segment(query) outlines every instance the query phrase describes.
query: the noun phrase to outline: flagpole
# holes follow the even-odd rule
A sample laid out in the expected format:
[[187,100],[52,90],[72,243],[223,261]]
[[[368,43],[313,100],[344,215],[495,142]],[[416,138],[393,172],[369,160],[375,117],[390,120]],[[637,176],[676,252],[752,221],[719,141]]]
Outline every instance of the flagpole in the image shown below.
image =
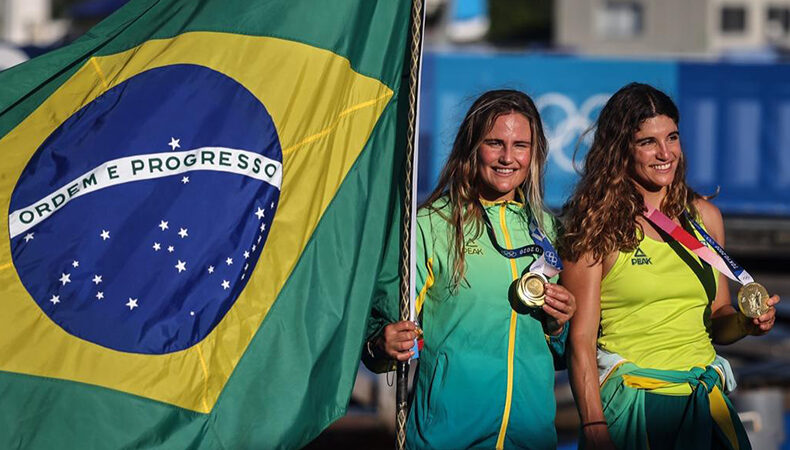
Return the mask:
[[[414,226],[412,218],[416,213],[416,204],[413,199],[413,194],[416,189],[416,178],[413,173],[417,162],[417,134],[419,78],[421,66],[421,56],[424,25],[424,0],[413,0],[411,10],[409,88],[408,96],[409,100],[408,118],[406,142],[405,191],[404,197],[400,297],[400,320],[415,320],[415,314],[412,299],[413,264],[412,260],[413,248],[411,237]],[[408,412],[408,385],[409,361],[398,363],[396,382],[396,448],[400,450],[405,449],[406,440],[405,431]]]

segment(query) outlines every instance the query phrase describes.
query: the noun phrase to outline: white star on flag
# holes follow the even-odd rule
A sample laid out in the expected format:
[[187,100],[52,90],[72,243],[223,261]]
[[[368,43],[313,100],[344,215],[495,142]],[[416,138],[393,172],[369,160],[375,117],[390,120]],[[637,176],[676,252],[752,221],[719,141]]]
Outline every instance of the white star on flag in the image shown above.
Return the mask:
[[71,282],[70,278],[70,274],[62,273],[62,274],[59,280],[62,284],[63,285],[65,286],[66,284]]
[[175,266],[179,273],[186,270],[186,262],[179,260],[178,261],[178,262]]
[[233,259],[229,257],[226,260],[226,264],[228,265],[232,265],[233,263]]
[[171,140],[169,144],[168,144],[171,148],[171,149],[173,152],[176,148],[180,148],[180,139],[176,139],[173,137],[171,137]]
[[264,217],[265,213],[263,209],[259,207],[258,207],[256,212],[255,213],[258,219],[262,219]]
[[250,251],[245,251],[244,253],[244,257],[245,259],[249,258],[250,253],[248,252]]
[[125,305],[129,307],[130,311],[139,306],[137,303],[138,299],[135,299],[129,298],[129,300]]
[[171,253],[174,251],[174,247],[172,245],[167,247],[167,251]]
[[224,290],[225,290],[229,289],[230,285],[230,284],[228,280],[223,280],[222,284],[221,284]]
[[169,228],[168,225],[168,221],[161,220],[159,225],[157,226],[161,228],[162,232],[163,231]]
[[260,227],[260,231],[262,232],[265,231],[266,226],[265,223],[262,223]]
[[190,181],[188,176],[183,176],[185,177],[182,177],[181,182],[184,184],[190,183],[188,182]]
[[178,235],[182,238],[184,238],[188,236],[188,230],[185,228],[180,228],[180,230],[178,233]]
[[92,282],[96,284],[97,285],[101,283],[102,281],[102,276],[100,275],[94,275]]
[[75,268],[79,267],[79,262],[75,260],[72,262],[72,266]]
[[96,297],[99,301],[100,300],[104,298],[104,295],[102,291],[98,291],[96,295]]
[[272,208],[273,209],[275,204],[274,203],[273,201],[270,206],[270,208]]
[[252,247],[252,251],[255,251],[257,247],[258,246],[254,244]]
[[53,295],[51,299],[49,301],[53,303],[54,304],[56,304],[60,302],[59,296],[57,295]]
[[208,269],[208,273],[210,274],[214,272],[214,266],[209,266]]
[[159,251],[161,248],[161,247],[160,243],[156,242],[153,244],[153,248],[155,251]]
[[34,239],[34,233],[30,232],[32,233],[27,233],[24,237],[25,242],[27,242]]
[[110,238],[110,234],[109,231],[103,229],[100,235],[100,238],[101,236],[102,240],[106,240]]

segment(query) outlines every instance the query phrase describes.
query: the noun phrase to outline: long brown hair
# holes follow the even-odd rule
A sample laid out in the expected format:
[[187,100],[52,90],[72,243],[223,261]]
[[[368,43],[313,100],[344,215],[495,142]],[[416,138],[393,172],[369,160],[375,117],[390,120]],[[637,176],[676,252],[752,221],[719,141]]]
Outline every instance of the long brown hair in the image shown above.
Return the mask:
[[[608,101],[602,110],[597,121],[592,145],[585,159],[585,164],[575,191],[563,209],[563,232],[559,244],[562,257],[574,261],[584,254],[590,254],[595,262],[615,251],[630,251],[636,248],[645,233],[637,219],[644,211],[644,199],[628,172],[633,158],[632,146],[633,137],[645,120],[662,115],[671,118],[677,126],[680,119],[677,107],[667,95],[651,86],[638,83],[631,83],[617,91]],[[678,217],[686,208],[697,214],[692,201],[700,196],[687,186],[685,179],[685,158],[681,152],[673,181],[661,203],[660,210],[670,217]]]
[[[480,186],[478,150],[485,136],[491,131],[497,118],[503,114],[516,113],[522,114],[529,121],[532,137],[529,173],[520,187],[525,199],[525,207],[535,214],[539,224],[543,228],[543,177],[548,148],[539,113],[533,101],[525,93],[515,90],[492,90],[481,95],[468,110],[460,126],[447,162],[441,172],[436,188],[421,206],[437,212],[451,225],[448,229],[449,237],[448,241],[452,243],[450,253],[453,270],[450,282],[453,289],[457,288],[464,279],[465,271],[464,247],[466,234],[470,232],[474,238],[480,236],[484,227],[482,216],[475,203],[480,197]],[[439,210],[450,204],[449,217]],[[436,205],[440,198],[446,202]],[[473,225],[471,231],[466,229],[469,224]]]

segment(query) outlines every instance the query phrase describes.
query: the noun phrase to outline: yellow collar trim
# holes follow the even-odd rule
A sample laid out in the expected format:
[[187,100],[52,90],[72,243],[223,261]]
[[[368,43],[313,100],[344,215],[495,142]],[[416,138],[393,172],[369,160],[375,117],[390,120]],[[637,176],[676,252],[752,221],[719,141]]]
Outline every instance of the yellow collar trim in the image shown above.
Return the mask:
[[517,189],[515,193],[515,200],[509,200],[489,201],[482,198],[479,199],[482,205],[485,207],[495,206],[505,204],[511,204],[516,205],[520,207],[524,207],[524,199],[525,197],[521,189]]
[[485,207],[495,206],[505,204],[511,204],[516,205],[520,207],[523,207],[523,202],[512,200],[487,201],[488,200],[480,199],[481,204]]

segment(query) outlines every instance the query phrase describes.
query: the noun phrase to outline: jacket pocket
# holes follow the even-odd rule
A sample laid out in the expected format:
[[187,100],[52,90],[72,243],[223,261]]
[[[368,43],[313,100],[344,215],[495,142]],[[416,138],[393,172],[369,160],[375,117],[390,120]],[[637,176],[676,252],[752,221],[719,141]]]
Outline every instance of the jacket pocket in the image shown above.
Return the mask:
[[426,398],[427,402],[427,410],[426,425],[446,419],[447,415],[446,404],[443,399],[447,393],[444,388],[448,360],[445,353],[438,353]]

